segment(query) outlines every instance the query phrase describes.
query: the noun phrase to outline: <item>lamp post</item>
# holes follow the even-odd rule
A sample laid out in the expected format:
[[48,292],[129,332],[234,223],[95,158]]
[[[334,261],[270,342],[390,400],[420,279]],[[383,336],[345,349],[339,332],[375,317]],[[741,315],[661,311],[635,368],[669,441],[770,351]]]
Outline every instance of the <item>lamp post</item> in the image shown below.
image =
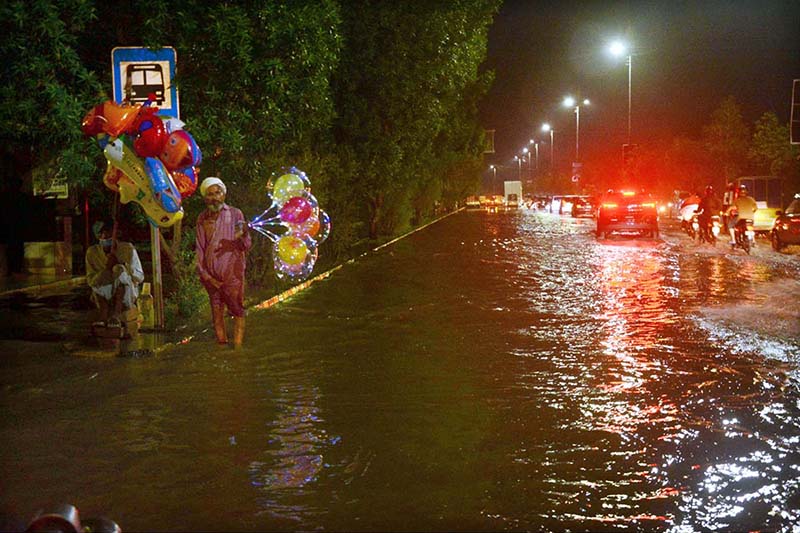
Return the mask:
[[496,184],[496,177],[497,169],[495,165],[493,164],[488,167],[493,171],[492,191],[493,189],[493,192]]
[[515,155],[514,158],[518,163],[518,180],[521,181],[521,161],[522,161],[520,157]]
[[523,159],[527,154],[528,170],[528,175],[530,179],[531,165],[531,155],[529,151],[528,147],[523,147],[522,151],[523,155]]
[[611,54],[618,57],[622,56],[626,56],[626,60],[628,68],[628,115],[627,138],[627,144],[631,145],[631,127],[632,105],[632,55],[629,50],[627,45],[622,40],[615,40],[610,44],[609,49]]
[[535,169],[538,173],[539,167],[539,143],[534,140],[535,139],[530,139],[529,141],[529,145],[533,145],[535,149],[535,159],[536,157]]
[[549,132],[550,134],[551,158],[550,156],[551,172],[554,167],[554,130],[549,123],[544,123],[541,128],[543,132]]
[[576,103],[576,100],[570,96],[565,98],[563,103],[565,107],[573,107],[576,115],[576,140],[575,161],[578,162],[579,160],[579,137],[580,115],[580,107],[589,105],[590,103],[589,99],[585,99],[580,103]]

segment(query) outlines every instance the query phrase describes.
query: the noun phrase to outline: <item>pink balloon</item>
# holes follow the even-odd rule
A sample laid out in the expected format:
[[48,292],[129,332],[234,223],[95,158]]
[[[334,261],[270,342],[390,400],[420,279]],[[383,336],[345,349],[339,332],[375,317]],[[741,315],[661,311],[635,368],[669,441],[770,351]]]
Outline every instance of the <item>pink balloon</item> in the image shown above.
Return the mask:
[[303,224],[311,215],[313,210],[312,206],[308,200],[300,196],[295,196],[286,201],[280,210],[279,215],[282,221],[293,224]]

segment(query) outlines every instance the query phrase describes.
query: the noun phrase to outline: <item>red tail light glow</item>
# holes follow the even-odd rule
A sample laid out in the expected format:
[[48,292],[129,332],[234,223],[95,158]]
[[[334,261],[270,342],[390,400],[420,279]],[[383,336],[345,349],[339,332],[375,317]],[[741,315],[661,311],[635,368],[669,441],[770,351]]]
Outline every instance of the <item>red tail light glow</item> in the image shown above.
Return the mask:
[[601,205],[603,208],[610,209],[617,208],[618,206],[617,204],[611,203],[605,203]]

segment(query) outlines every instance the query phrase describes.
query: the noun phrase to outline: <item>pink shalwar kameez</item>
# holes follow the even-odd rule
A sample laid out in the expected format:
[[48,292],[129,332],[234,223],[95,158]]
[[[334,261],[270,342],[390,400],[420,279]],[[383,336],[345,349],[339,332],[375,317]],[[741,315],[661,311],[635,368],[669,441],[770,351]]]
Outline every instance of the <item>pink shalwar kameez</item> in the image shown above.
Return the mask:
[[[244,316],[244,285],[246,258],[245,253],[251,248],[251,238],[247,230],[240,239],[235,239],[236,224],[240,222],[246,224],[243,214],[239,209],[223,204],[215,222],[213,234],[207,236],[204,221],[212,215],[207,209],[198,216],[196,227],[196,246],[197,272],[210,297],[212,307],[226,305],[233,316],[238,317]],[[212,277],[223,284],[218,289],[209,282]]]

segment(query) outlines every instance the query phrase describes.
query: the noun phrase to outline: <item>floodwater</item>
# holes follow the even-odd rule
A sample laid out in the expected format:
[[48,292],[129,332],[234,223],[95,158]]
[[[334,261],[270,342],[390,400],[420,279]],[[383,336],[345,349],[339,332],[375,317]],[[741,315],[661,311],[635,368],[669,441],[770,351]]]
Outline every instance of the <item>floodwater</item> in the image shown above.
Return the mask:
[[800,522],[800,342],[794,326],[755,331],[732,319],[744,309],[782,316],[765,294],[797,301],[798,280],[751,257],[684,253],[668,242],[621,237],[599,242],[591,235],[592,223],[547,214],[462,212],[346,266],[290,300],[268,310],[249,312],[246,345],[240,352],[216,347],[207,334],[150,358],[83,359],[27,343],[26,353],[4,354],[0,392],[0,514],[6,522],[29,518],[40,508],[67,501],[79,507],[83,517],[106,515],[127,530],[542,530],[605,531],[793,530]]

